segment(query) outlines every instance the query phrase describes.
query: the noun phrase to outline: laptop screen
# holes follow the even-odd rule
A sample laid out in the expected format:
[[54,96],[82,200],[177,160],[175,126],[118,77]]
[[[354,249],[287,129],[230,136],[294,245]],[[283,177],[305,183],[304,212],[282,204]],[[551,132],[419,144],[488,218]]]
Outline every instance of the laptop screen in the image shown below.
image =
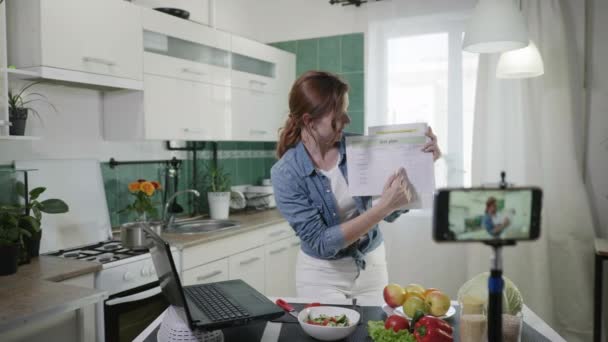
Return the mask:
[[168,301],[174,308],[185,324],[189,325],[189,312],[186,305],[180,281],[178,277],[170,250],[170,246],[155,233],[151,229],[145,228],[146,233],[148,234],[153,243],[149,249],[159,280],[160,286],[164,295]]

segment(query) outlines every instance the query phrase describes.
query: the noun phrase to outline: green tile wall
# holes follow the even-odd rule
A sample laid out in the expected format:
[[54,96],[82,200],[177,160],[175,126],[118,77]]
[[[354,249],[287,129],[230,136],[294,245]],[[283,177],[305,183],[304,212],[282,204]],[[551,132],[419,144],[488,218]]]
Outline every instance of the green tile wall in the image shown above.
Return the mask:
[[321,70],[333,72],[344,78],[350,86],[349,98],[350,102],[349,112],[352,122],[346,130],[350,132],[364,134],[364,33],[359,33],[352,34],[292,41],[277,42],[270,44],[280,49],[296,54],[296,78],[308,70]]
[[[275,162],[274,153],[277,143],[243,142],[218,142],[218,163],[230,176],[232,185],[255,184],[260,184],[262,179],[270,177],[270,169]],[[116,166],[113,170],[108,163],[102,163],[101,165],[111,222],[114,227],[135,219],[134,215],[126,213],[119,213],[120,210],[134,200],[127,187],[129,183],[138,179],[155,180],[159,181],[164,185],[164,164],[133,164]],[[212,151],[211,144],[206,144],[205,150],[197,152],[197,186],[193,185],[192,164],[192,159],[184,160],[180,169],[178,189],[182,190],[190,188],[195,188],[201,192],[201,197],[198,201],[194,196],[186,195],[178,197],[178,202],[184,209],[186,214],[192,211],[204,213],[208,211],[205,187],[203,183],[204,176],[212,160]],[[157,209],[161,213],[162,194],[156,195]]]

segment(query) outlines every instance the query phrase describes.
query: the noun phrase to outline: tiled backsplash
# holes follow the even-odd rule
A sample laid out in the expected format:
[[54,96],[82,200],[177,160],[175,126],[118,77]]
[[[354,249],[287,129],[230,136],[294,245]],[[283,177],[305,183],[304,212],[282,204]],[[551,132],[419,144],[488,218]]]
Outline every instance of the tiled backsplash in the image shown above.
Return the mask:
[[[230,176],[232,185],[255,184],[260,184],[262,179],[270,177],[270,169],[276,160],[274,156],[275,143],[229,142],[219,142],[218,147],[218,165],[224,169]],[[116,166],[113,170],[108,163],[102,163],[101,167],[104,180],[107,201],[112,225],[117,226],[123,223],[134,221],[135,215],[128,213],[117,213],[123,208],[127,206],[133,199],[128,190],[128,184],[139,179],[154,180],[159,181],[165,188],[164,179],[165,167],[164,163],[152,164],[132,164]],[[201,198],[199,204],[201,212],[208,212],[206,193],[202,179],[212,159],[211,144],[207,143],[204,150],[197,152],[197,172],[199,176],[197,182],[197,188],[201,193]],[[192,180],[192,160],[184,160],[180,166],[178,190],[182,190],[193,187]],[[187,214],[192,208],[194,197],[187,195],[178,197],[178,202],[184,209]],[[162,199],[162,192],[154,197],[159,215],[163,214],[161,205]]]
[[347,81],[350,87],[349,97],[350,103],[348,111],[352,121],[346,130],[355,133],[364,133],[364,33],[359,33],[344,35],[302,40],[280,42],[269,44],[281,49],[296,54],[296,77],[309,70],[320,70],[329,71],[338,74]]

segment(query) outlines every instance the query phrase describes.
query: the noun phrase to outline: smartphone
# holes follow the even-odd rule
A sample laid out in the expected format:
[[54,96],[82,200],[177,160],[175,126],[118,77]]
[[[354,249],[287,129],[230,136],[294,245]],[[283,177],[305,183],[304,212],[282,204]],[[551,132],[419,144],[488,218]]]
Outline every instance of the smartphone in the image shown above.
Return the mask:
[[540,236],[540,229],[542,202],[542,189],[535,187],[523,187],[519,188],[452,188],[440,189],[435,193],[433,227],[433,239],[439,242],[468,242],[500,240],[508,241],[535,240]]

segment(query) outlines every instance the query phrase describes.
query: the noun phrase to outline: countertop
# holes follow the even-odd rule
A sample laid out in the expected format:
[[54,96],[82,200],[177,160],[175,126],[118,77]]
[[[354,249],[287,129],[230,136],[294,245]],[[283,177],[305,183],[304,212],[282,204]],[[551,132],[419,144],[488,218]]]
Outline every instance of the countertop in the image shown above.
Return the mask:
[[20,266],[16,274],[0,277],[0,332],[7,330],[16,326],[47,315],[62,312],[70,311],[98,301],[106,296],[105,292],[73,285],[58,283],[65,280],[101,270],[101,263],[65,259],[51,256],[41,256],[34,259],[28,264]]
[[211,233],[204,233],[188,235],[184,234],[179,234],[163,233],[162,236],[168,243],[180,249],[191,247],[201,244],[243,233],[286,221],[276,209],[262,211],[256,211],[234,214],[229,216],[229,220],[235,220],[240,222],[240,226],[222,231]]

